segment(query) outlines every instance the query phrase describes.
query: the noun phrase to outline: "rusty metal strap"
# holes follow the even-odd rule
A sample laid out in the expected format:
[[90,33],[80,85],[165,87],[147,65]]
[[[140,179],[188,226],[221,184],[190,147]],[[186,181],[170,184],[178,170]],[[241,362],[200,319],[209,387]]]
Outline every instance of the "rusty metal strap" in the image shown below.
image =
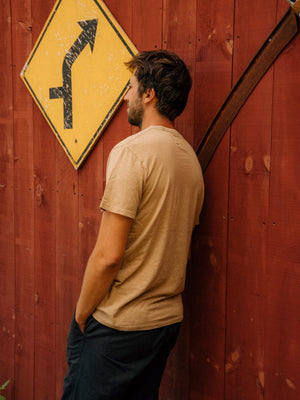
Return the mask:
[[282,51],[297,34],[299,30],[298,22],[298,18],[291,7],[274,29],[244,72],[236,84],[232,89],[230,93],[210,125],[201,142],[196,151],[203,171],[205,171],[214,154],[217,147],[239,111],[258,83]]

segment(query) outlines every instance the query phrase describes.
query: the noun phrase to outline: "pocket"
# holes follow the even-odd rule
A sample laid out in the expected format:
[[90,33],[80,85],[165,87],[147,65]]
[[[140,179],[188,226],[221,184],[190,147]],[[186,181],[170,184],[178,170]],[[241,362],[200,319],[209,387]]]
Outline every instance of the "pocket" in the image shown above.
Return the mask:
[[102,325],[94,318],[92,314],[91,314],[86,321],[85,329],[84,334],[85,336],[92,337],[96,336],[100,333],[102,329]]
[[75,319],[75,312],[74,314],[71,323],[71,324],[67,339],[67,358],[69,365],[73,363],[75,363],[79,360],[82,348],[84,335],[83,334],[80,329]]

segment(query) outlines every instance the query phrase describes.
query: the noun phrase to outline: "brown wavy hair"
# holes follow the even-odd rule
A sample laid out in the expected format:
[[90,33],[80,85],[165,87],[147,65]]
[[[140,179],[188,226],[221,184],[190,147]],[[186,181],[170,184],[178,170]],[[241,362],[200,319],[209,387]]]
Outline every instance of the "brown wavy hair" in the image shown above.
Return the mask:
[[157,100],[156,106],[159,112],[172,121],[184,111],[192,83],[190,74],[184,62],[176,54],[166,50],[156,50],[154,51],[144,51],[136,55],[129,61],[125,63],[128,69],[134,73],[139,83],[139,94],[142,95],[148,89],[154,88]]

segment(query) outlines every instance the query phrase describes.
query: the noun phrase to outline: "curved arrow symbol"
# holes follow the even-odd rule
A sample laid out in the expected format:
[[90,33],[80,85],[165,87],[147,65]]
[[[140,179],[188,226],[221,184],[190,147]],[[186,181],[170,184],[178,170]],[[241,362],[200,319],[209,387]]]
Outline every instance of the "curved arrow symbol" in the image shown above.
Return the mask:
[[52,99],[63,98],[64,112],[64,129],[73,129],[72,102],[72,90],[71,69],[73,64],[88,43],[89,44],[92,52],[93,52],[94,45],[98,21],[96,18],[92,20],[82,21],[78,22],[78,23],[82,29],[82,31],[79,36],[71,47],[67,52],[64,59],[62,69],[63,82],[63,86],[50,88],[49,91],[49,98]]

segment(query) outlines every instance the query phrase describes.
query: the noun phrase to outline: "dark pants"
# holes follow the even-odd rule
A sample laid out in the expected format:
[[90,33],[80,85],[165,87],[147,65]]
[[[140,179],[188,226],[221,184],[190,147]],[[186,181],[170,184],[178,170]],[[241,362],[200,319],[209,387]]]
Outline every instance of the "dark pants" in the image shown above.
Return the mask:
[[156,329],[141,331],[119,331],[102,325],[91,316],[87,319],[85,332],[82,333],[73,316],[67,342],[67,357],[69,368],[64,381],[64,392],[61,400],[158,400],[159,387],[168,356],[176,341],[180,327],[179,323]]

